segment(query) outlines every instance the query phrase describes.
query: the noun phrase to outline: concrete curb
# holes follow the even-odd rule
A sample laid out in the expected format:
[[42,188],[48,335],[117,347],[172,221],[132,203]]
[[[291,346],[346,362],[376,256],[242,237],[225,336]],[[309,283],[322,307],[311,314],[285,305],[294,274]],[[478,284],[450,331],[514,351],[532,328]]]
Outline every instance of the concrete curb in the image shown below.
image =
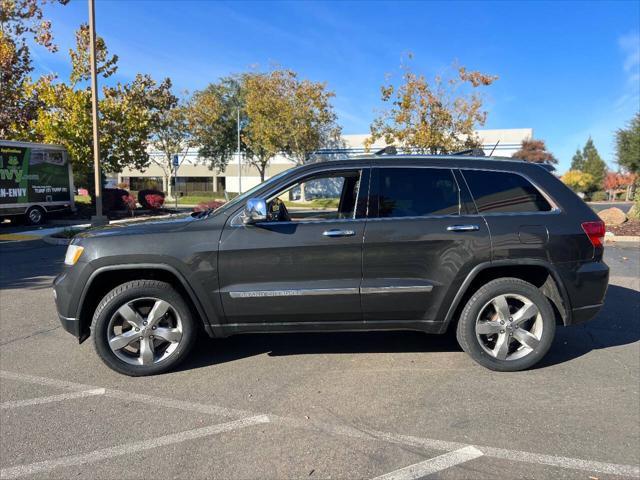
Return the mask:
[[609,236],[605,236],[605,241],[607,242],[634,243],[640,243],[640,236],[625,236],[607,235]]
[[50,236],[44,236],[40,238],[45,242],[45,243],[53,245],[69,245],[72,239],[73,238],[57,238]]

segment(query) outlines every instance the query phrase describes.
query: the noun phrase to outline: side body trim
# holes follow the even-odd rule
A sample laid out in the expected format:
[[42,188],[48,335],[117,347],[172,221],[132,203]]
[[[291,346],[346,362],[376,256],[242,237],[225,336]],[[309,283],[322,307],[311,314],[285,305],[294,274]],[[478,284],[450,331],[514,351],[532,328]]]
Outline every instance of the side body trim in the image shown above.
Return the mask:
[[307,289],[269,290],[241,291],[230,291],[228,293],[231,298],[252,298],[275,297],[304,296],[329,295],[343,295],[366,294],[391,293],[411,293],[432,292],[433,285],[419,285],[417,286],[385,286],[379,287],[347,288],[329,288]]

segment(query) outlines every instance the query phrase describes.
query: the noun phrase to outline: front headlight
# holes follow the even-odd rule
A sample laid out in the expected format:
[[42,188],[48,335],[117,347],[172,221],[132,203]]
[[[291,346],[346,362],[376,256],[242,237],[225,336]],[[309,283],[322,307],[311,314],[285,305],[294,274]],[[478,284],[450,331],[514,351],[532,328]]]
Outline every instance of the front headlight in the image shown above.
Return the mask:
[[71,266],[75,264],[78,260],[83,252],[84,247],[77,245],[70,244],[66,252],[65,259],[65,264]]

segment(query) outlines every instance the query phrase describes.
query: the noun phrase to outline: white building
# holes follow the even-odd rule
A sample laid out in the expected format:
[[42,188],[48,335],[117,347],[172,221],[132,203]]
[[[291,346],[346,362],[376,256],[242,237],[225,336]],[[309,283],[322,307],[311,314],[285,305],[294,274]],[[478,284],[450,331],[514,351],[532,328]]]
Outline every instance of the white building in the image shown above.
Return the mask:
[[[239,192],[239,182],[243,192],[261,182],[256,168],[243,161],[239,170],[237,158],[232,159],[222,173],[208,167],[206,163],[198,157],[197,148],[179,154],[181,164],[177,172],[177,190],[185,195],[191,194],[220,192]],[[169,171],[161,153],[152,151],[150,154],[152,161],[150,166],[144,170],[124,169],[117,177],[117,183],[127,185],[129,189],[136,191],[146,188],[153,188],[168,191],[167,184]],[[533,129],[529,128],[516,129],[482,130],[477,131],[486,155],[509,157],[519,149],[523,140],[533,138]],[[344,158],[355,155],[365,153],[364,143],[369,134],[356,134],[352,135],[343,135],[344,148],[317,153],[315,158]],[[282,155],[277,155],[270,163],[266,172],[266,178],[295,166],[294,162]],[[385,147],[384,141],[371,146],[371,152]]]

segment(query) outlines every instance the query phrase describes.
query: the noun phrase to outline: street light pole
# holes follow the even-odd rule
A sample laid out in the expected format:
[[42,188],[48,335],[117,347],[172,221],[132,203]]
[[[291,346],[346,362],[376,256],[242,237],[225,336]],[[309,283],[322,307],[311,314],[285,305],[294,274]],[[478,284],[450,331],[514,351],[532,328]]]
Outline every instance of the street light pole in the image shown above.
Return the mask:
[[238,166],[238,192],[239,196],[242,193],[241,180],[242,173],[241,172],[242,165],[241,164],[240,137],[240,107],[238,107],[237,112],[237,144]]
[[96,41],[95,26],[95,5],[94,0],[88,0],[89,16],[90,50],[91,83],[92,97],[92,116],[93,138],[94,174],[96,209],[96,214],[91,220],[91,224],[95,226],[103,225],[109,222],[103,215],[101,174],[100,173],[99,131],[98,126],[98,98],[95,45]]

